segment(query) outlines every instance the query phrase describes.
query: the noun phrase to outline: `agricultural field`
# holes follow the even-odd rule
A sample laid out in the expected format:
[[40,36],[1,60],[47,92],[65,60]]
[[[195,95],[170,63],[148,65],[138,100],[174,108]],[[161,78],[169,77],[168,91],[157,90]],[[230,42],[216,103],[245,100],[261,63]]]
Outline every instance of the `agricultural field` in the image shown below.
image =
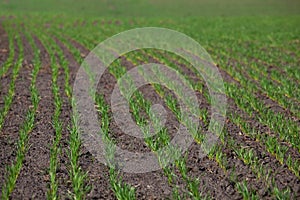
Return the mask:
[[[189,0],[186,5],[179,1],[115,1],[99,1],[89,0],[84,3],[76,0],[48,1],[38,4],[33,0],[20,1],[0,1],[0,195],[1,199],[197,199],[300,199],[300,3],[295,0],[289,0],[284,3],[272,0],[262,2],[255,0],[242,4],[235,0],[227,1],[199,1]],[[150,48],[140,49],[118,56],[102,74],[92,97],[103,141],[134,153],[155,152],[162,168],[142,173],[125,172],[115,161],[116,150],[112,145],[106,151],[108,165],[103,164],[83,142],[80,121],[82,116],[75,112],[76,102],[74,85],[78,72],[91,51],[100,43],[113,36],[124,31],[143,27],[159,27],[171,29],[185,34],[199,43],[211,57],[222,78],[227,105],[224,126],[218,135],[217,143],[203,157],[199,156],[212,119],[211,92],[205,79],[194,66],[185,59],[171,52]],[[158,73],[157,79],[170,83],[169,87],[154,83],[149,83],[137,88],[133,77],[127,76],[125,82],[119,81],[130,71],[146,63],[154,63],[168,66],[181,75],[191,87],[197,99],[198,107],[195,111],[199,127],[194,130],[192,121],[186,121],[179,106],[180,100],[185,99],[185,94],[178,95],[171,89],[176,87],[171,78]],[[116,86],[120,89],[120,93],[127,101],[131,119],[144,133],[149,134],[145,128],[148,123],[153,122],[158,134],[138,138],[124,133],[113,116],[112,95]],[[166,166],[158,150],[168,146],[181,126],[187,127],[194,140],[186,151]],[[150,82],[150,73],[137,69],[137,73],[144,80]],[[162,110],[166,120],[161,128],[160,119],[153,110],[158,105],[156,112]],[[135,92],[128,97],[125,85]],[[91,81],[95,78],[89,73]]]

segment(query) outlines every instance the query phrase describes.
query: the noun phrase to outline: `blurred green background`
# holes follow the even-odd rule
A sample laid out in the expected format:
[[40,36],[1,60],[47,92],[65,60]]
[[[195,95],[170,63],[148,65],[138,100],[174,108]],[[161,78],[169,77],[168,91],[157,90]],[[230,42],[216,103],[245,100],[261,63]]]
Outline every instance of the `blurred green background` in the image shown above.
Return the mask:
[[296,15],[300,14],[300,0],[0,0],[0,14],[4,14],[9,13],[13,14],[36,13],[64,13],[69,15],[84,16],[98,16],[125,17],[184,17],[191,16],[195,17],[200,16],[236,16],[269,15],[273,16]]

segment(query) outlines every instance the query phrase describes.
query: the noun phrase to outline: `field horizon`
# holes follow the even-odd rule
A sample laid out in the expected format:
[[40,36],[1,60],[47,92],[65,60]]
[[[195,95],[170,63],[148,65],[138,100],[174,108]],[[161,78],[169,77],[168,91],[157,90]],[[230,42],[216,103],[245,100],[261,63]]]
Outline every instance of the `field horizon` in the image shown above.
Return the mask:
[[144,0],[140,1],[132,0],[117,0],[113,1],[105,0],[91,0],[83,1],[75,0],[51,1],[47,0],[42,3],[37,0],[27,0],[23,1],[11,0],[0,0],[0,10],[3,12],[7,12],[16,14],[41,13],[45,13],[67,14],[73,16],[108,17],[176,17],[223,16],[275,16],[298,15],[300,14],[300,2],[296,0],[279,1],[277,0],[267,0],[263,1],[255,0],[247,0],[243,1],[231,0],[224,1],[216,0],[206,0],[202,1],[192,0],[183,1],[177,0],[166,0],[162,1],[154,0]]

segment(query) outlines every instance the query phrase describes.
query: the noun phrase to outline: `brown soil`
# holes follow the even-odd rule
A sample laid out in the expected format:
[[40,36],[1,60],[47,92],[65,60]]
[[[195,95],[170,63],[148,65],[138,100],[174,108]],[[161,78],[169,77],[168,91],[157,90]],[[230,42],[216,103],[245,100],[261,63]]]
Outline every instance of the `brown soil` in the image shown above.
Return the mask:
[[[49,63],[49,57],[40,42],[35,37],[35,41],[38,47],[41,51],[42,59],[42,66],[38,74],[37,80],[37,84],[38,90],[40,97],[40,102],[38,107],[37,114],[35,120],[35,126],[33,130],[30,134],[29,142],[30,146],[27,153],[25,157],[25,161],[16,184],[16,188],[12,194],[13,199],[33,198],[37,198],[39,199],[46,198],[47,184],[47,178],[49,165],[50,153],[50,149],[51,141],[53,140],[54,130],[51,124],[51,118],[54,112],[53,99],[51,91],[51,71]],[[28,87],[23,90],[29,90]]]
[[0,26],[0,66],[2,66],[2,65],[6,60],[9,54],[9,45],[8,36],[6,32],[2,26]]
[[[34,130],[30,133],[29,148],[14,190],[11,196],[12,199],[45,199],[49,185],[49,171],[50,149],[56,134],[52,125],[52,117],[54,113],[50,59],[46,50],[38,38],[34,37],[36,43],[41,52],[42,67],[39,72],[37,80],[38,91],[41,99],[38,107]],[[246,181],[251,188],[257,191],[257,195],[261,198],[271,198],[270,194],[263,179],[258,179],[252,169],[237,157],[233,150],[229,150],[225,144],[218,143],[228,160],[226,171],[222,169],[215,159],[199,158],[200,145],[195,142],[187,150],[187,168],[189,177],[200,179],[199,191],[216,199],[242,199],[241,194],[236,189],[231,174],[235,174],[236,181]],[[6,118],[4,127],[0,132],[0,187],[2,187],[6,173],[5,167],[14,161],[20,125],[24,122],[27,111],[31,105],[29,88],[31,77],[33,52],[27,40],[23,37],[25,53],[22,67],[16,83],[16,92],[12,106]],[[290,171],[286,165],[281,165],[274,156],[268,153],[263,145],[247,136],[227,117],[225,128],[230,137],[243,147],[252,147],[255,151],[256,155],[265,168],[269,169],[279,189],[289,186],[295,198],[300,198],[300,180]],[[64,70],[60,68],[58,81],[60,92],[63,102],[61,116],[61,120],[63,124],[63,136],[60,143],[62,151],[59,157],[59,163],[57,175],[59,185],[58,194],[61,199],[68,199],[72,187],[68,173],[70,163],[67,152],[69,148],[69,127],[71,123],[72,109],[68,98],[64,92]],[[141,174],[132,174],[120,172],[123,181],[135,187],[137,199],[161,199],[172,198],[172,188],[162,170]],[[80,165],[83,170],[88,173],[88,183],[93,187],[87,195],[87,199],[115,199],[109,180],[109,168],[98,162],[83,145],[80,153]],[[150,151],[142,139],[138,139],[124,134],[113,119],[110,125],[110,135],[121,148],[136,152],[145,152]],[[150,100],[153,104],[159,104],[164,106],[167,112],[167,122],[166,126],[171,137],[175,134],[179,126],[179,122],[165,104],[163,100],[154,90],[150,84],[139,89],[146,99]],[[106,103],[110,104],[111,93],[116,83],[115,78],[106,71],[100,80],[97,90],[104,95]],[[265,126],[256,121],[236,106],[233,100],[228,98],[229,109],[227,113],[236,113],[263,133],[274,134]],[[69,63],[70,75],[70,84],[73,84],[79,65],[70,52],[59,39],[55,38],[56,42],[63,51],[65,56]],[[180,194],[187,193],[186,184],[176,167],[170,166],[177,176],[176,184],[179,188]],[[1,88],[7,88],[10,80],[10,72],[6,77],[1,77],[0,108],[3,106],[2,99],[7,92]],[[8,49],[7,36],[0,25],[0,42],[0,49]],[[195,92],[202,108],[207,108],[210,116],[209,104],[201,93]],[[186,67],[177,63],[186,75],[190,76],[195,81],[203,81],[198,78]],[[90,52],[79,44],[73,41],[72,43],[84,56]],[[122,57],[121,62],[128,70],[134,68],[133,64]],[[225,81],[236,82],[224,71],[219,69]],[[7,59],[8,53],[4,51],[4,54],[0,54],[0,65]],[[295,159],[299,158],[299,153],[290,148],[289,152]],[[85,25],[84,23],[76,22],[77,26]],[[157,62],[154,58],[149,58],[150,62]]]
[[[300,184],[299,179],[288,169],[286,165],[282,166],[276,159],[276,158],[267,152],[264,146],[247,136],[233,123],[232,123],[228,118],[224,127],[232,138],[234,138],[237,143],[244,147],[249,147],[254,148],[259,161],[271,171],[271,175],[279,179],[278,181],[276,178],[276,183],[282,190],[285,186],[283,185],[289,185],[296,194],[298,190],[299,192]],[[246,178],[250,184],[252,188],[256,189],[261,197],[268,195],[268,191],[265,191],[264,182],[263,184],[262,180],[257,180],[254,174],[249,167],[244,164],[241,160],[237,159],[236,154],[228,149],[223,147],[222,152],[227,154],[229,167],[228,166],[229,171],[235,168],[235,174],[239,177]],[[249,116],[237,106],[231,98],[227,97],[228,103],[228,113],[236,113],[250,123],[252,127],[257,127],[257,130],[261,133],[266,133],[273,134],[269,129],[269,128],[257,122],[254,118]],[[219,70],[225,82],[239,83],[235,80],[223,70],[219,68]],[[198,99],[201,99],[201,106],[209,108],[209,105],[201,94],[197,93]],[[191,71],[184,66],[180,64],[173,60],[173,62],[179,64],[183,72],[183,73],[191,77]],[[295,160],[299,154],[294,149],[290,148],[288,152]],[[230,180],[228,180],[228,176],[224,176],[222,179],[223,184],[227,185],[226,184],[230,185]],[[193,81],[200,82],[204,81],[194,76]],[[215,178],[217,173],[219,174],[221,170],[218,166],[219,169],[216,171],[213,172]],[[154,60],[150,58],[150,62],[158,62]],[[223,188],[225,188],[221,184],[215,184]],[[198,151],[188,151],[193,154]],[[229,198],[233,198],[233,194],[231,194]],[[227,192],[222,191],[222,195]],[[225,198],[222,196],[220,196],[220,198]],[[210,183],[208,182],[206,185]]]
[[[19,129],[22,123],[24,122],[26,114],[30,105],[30,94],[29,90],[30,80],[30,74],[32,67],[29,62],[32,60],[31,55],[31,51],[26,42],[24,37],[22,37],[23,43],[25,47],[24,56],[24,60],[17,79],[16,81],[15,94],[11,107],[6,118],[4,122],[4,126],[2,130],[0,130],[0,141],[1,145],[0,154],[1,163],[0,168],[0,177],[3,181],[4,175],[6,172],[5,166],[15,160],[16,146],[19,136]],[[3,81],[3,88],[9,88],[10,81]],[[11,77],[11,75],[7,75],[6,77]],[[2,181],[0,183],[2,186]]]
[[[170,197],[172,190],[168,184],[167,179],[164,175],[162,171],[153,172],[144,174],[132,174],[120,173],[123,180],[136,188],[137,194],[137,199],[164,199]],[[125,134],[121,131],[113,120],[110,125],[111,136],[117,143],[121,148],[126,149],[132,151],[144,152],[150,150],[145,144],[142,139],[135,138],[131,136]],[[106,103],[110,103],[110,95],[116,83],[116,79],[110,74],[106,71],[103,75],[99,82],[97,89],[99,93],[104,94],[104,96]],[[89,196],[89,197],[93,198],[100,194],[103,189],[107,191],[109,190],[103,187],[103,184],[100,184],[94,176],[99,175],[99,171],[89,172],[89,175],[95,182],[93,190]],[[72,43],[80,50],[83,55],[87,55],[88,51],[83,47],[77,43]],[[99,168],[99,163],[95,162],[92,166],[97,165]],[[103,172],[107,171],[107,169],[104,171]]]

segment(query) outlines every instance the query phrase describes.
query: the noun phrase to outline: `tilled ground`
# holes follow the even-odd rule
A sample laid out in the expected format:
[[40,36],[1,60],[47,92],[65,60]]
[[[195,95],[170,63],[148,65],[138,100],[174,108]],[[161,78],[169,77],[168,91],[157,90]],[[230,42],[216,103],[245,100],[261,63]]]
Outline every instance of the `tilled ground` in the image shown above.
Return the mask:
[[[38,37],[33,38],[41,53],[41,66],[36,83],[41,100],[38,107],[34,130],[30,132],[29,147],[20,173],[17,180],[15,188],[11,196],[12,199],[46,199],[47,191],[50,183],[49,176],[50,148],[56,135],[52,123],[52,118],[55,108],[51,86],[52,82],[52,73],[50,63],[50,57]],[[258,179],[252,169],[241,160],[237,156],[233,150],[222,146],[222,151],[228,159],[228,165],[225,172],[216,161],[206,157],[199,159],[200,145],[195,142],[188,148],[187,161],[188,176],[200,179],[199,189],[203,194],[207,194],[216,199],[241,199],[242,195],[237,191],[230,176],[234,173],[237,181],[246,181],[251,188],[257,191],[257,195],[261,198],[270,198],[270,191],[267,191],[267,184],[262,179]],[[31,105],[29,86],[31,79],[33,51],[25,37],[21,38],[25,49],[23,63],[17,79],[14,100],[8,114],[5,119],[4,127],[0,132],[0,188],[2,188],[6,173],[6,166],[11,164],[15,160],[16,146],[19,136],[18,130],[25,119],[26,113]],[[240,128],[227,118],[225,127],[230,137],[234,138],[236,142],[245,147],[251,147],[256,150],[258,159],[269,169],[279,189],[290,187],[294,198],[300,198],[300,180],[290,171],[286,165],[282,165],[258,142],[242,134]],[[68,199],[72,187],[69,176],[70,162],[67,153],[69,146],[69,127],[71,123],[72,111],[69,99],[64,91],[64,71],[60,67],[58,82],[60,89],[60,94],[63,100],[61,119],[63,126],[63,136],[60,142],[62,151],[58,158],[59,162],[57,173],[59,198]],[[120,172],[123,181],[136,188],[136,199],[164,199],[172,197],[172,189],[162,169],[157,171],[141,174],[132,174]],[[80,159],[80,165],[83,170],[88,173],[88,182],[92,187],[86,199],[115,199],[109,180],[109,168],[98,162],[82,145]],[[111,135],[120,147],[131,151],[142,152],[150,151],[150,148],[145,145],[144,141],[124,134],[112,119],[109,129]],[[180,123],[165,104],[163,100],[150,84],[140,89],[146,99],[150,100],[154,104],[159,104],[164,106],[167,112],[167,121],[166,126],[171,136],[175,135]],[[106,70],[99,83],[98,92],[104,94],[104,98],[107,104],[110,103],[111,94],[118,81]],[[70,76],[70,84],[73,84],[79,65],[69,50],[63,43],[56,39],[58,46],[63,50],[65,57],[69,62]],[[263,132],[270,130],[250,117],[235,105],[233,100],[228,98],[229,112],[236,113],[244,117],[254,126]],[[9,51],[8,38],[4,30],[0,25],[0,66],[4,63],[8,56]],[[0,107],[3,107],[3,100],[9,86],[12,71],[10,69],[7,74],[0,78]],[[176,175],[176,184],[179,188],[180,194],[187,193],[187,187],[179,170],[172,165],[172,169]],[[201,93],[197,92],[197,97],[203,108],[209,108],[209,104]],[[121,63],[128,71],[135,66],[124,58],[121,58]],[[79,44],[74,42],[74,46],[79,49],[83,56],[90,52]],[[225,81],[230,82],[235,82],[225,71],[219,69]],[[184,66],[180,66],[185,74],[191,77],[196,81],[200,81]],[[276,111],[288,115],[284,110],[276,109]],[[293,152],[293,158],[299,156],[299,152]],[[16,50],[15,61],[18,55],[18,49],[15,45]],[[268,103],[276,106],[276,101]],[[158,62],[150,58],[150,62]]]

